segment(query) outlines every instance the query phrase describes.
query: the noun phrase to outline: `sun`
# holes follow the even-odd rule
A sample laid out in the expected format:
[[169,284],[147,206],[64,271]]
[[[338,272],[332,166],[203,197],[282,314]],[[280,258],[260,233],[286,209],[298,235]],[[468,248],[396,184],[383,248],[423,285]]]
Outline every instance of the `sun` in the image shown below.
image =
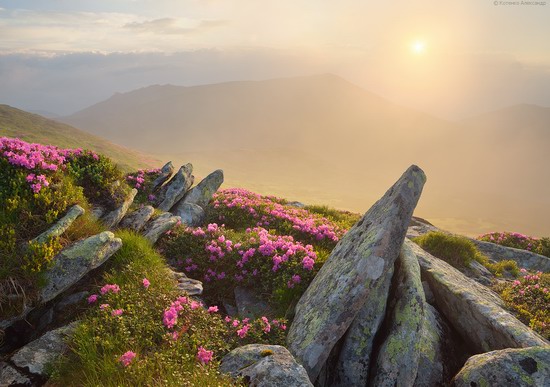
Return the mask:
[[424,53],[426,49],[426,45],[425,41],[421,40],[415,40],[410,46],[411,51],[415,54],[418,55],[422,54]]

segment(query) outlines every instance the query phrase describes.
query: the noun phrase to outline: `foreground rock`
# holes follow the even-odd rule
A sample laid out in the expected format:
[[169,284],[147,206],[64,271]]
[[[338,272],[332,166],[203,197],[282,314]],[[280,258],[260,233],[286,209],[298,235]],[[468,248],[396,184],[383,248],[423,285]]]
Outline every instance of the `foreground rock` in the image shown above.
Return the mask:
[[0,362],[0,386],[4,387],[5,386],[12,386],[16,385],[21,386],[30,386],[31,382],[29,378],[24,375],[6,362]]
[[33,341],[20,349],[11,357],[11,361],[18,367],[26,369],[31,373],[37,375],[45,376],[45,366],[50,363],[67,350],[67,346],[65,342],[67,336],[71,334],[76,326],[76,322],[67,326],[56,329],[45,334],[37,340]]
[[147,239],[153,244],[159,239],[161,235],[174,227],[177,223],[181,221],[180,216],[174,216],[170,213],[165,213],[153,219],[144,227],[143,236]]
[[[390,320],[389,333],[379,349],[374,371],[372,386],[412,386],[416,384],[420,386],[437,385],[443,383],[443,367],[440,355],[440,348],[442,331],[431,308],[426,301],[422,284],[420,268],[415,255],[409,245],[405,242],[397,262],[397,276],[396,281],[397,287],[392,305]],[[418,375],[421,379],[421,383],[415,383]]]
[[471,239],[481,253],[485,255],[490,259],[494,261],[513,260],[517,262],[519,267],[535,271],[550,272],[550,258],[525,250],[512,248],[503,246],[493,243]]
[[333,380],[328,374],[329,379],[325,384],[337,386],[366,386],[368,379],[374,340],[385,316],[388,295],[393,273],[393,267],[390,267],[386,275],[384,280],[379,282],[372,290],[365,304],[356,317],[347,332],[341,349]]
[[154,191],[158,190],[172,175],[174,171],[174,167],[171,161],[170,161],[164,165],[161,169],[160,175],[154,180],[151,186],[151,190]]
[[166,184],[164,192],[162,196],[163,198],[162,202],[159,204],[158,209],[162,211],[168,211],[183,197],[194,182],[194,177],[192,174],[193,168],[192,164],[188,163],[180,168],[174,177]]
[[454,386],[458,387],[485,386],[529,386],[546,387],[550,385],[550,347],[533,347],[522,349],[507,349],[485,353],[471,357],[453,380]]
[[130,229],[136,231],[140,231],[150,219],[153,215],[155,210],[152,206],[148,205],[141,208],[125,216],[122,220],[119,225],[121,228],[125,228]]
[[77,242],[61,251],[54,259],[53,267],[45,273],[45,278],[47,283],[40,293],[40,299],[42,303],[46,302],[51,300],[74,284],[90,271],[100,266],[122,246],[122,242],[120,238],[116,238],[112,232],[106,231],[96,235]]
[[121,206],[105,215],[101,219],[105,226],[109,229],[115,228],[125,215],[127,211],[132,203],[137,193],[137,189],[133,188]]
[[63,234],[72,224],[77,218],[85,213],[84,209],[78,205],[73,205],[68,211],[64,217],[60,219],[46,231],[35,238],[30,242],[39,243],[46,243],[50,238],[54,238],[59,236]]
[[229,374],[235,377],[243,377],[247,379],[251,386],[264,387],[294,387],[313,386],[309,380],[306,372],[303,367],[296,362],[288,350],[282,346],[272,345],[252,344],[237,348],[232,351],[223,358],[220,368],[220,372]]
[[188,192],[183,199],[183,203],[195,204],[203,208],[207,206],[212,199],[213,195],[217,192],[224,180],[223,170],[216,170],[203,179],[200,183]]
[[171,210],[174,215],[180,216],[182,223],[190,227],[198,227],[203,225],[205,220],[206,216],[205,212],[203,208],[196,204],[190,203],[180,202]]
[[409,240],[404,241],[411,248],[418,259],[419,263],[433,293],[437,307],[447,318],[459,333],[472,344],[478,352],[484,352],[506,348],[516,348],[548,345],[547,341],[523,324],[504,309],[502,300],[492,291],[469,278],[447,263],[434,257]]
[[398,256],[414,209],[417,203],[426,179],[422,169],[412,165],[388,191],[339,242],[296,306],[295,319],[289,331],[287,341],[289,349],[304,367],[312,381],[316,379],[335,344],[344,334],[363,307],[370,294],[386,277]]

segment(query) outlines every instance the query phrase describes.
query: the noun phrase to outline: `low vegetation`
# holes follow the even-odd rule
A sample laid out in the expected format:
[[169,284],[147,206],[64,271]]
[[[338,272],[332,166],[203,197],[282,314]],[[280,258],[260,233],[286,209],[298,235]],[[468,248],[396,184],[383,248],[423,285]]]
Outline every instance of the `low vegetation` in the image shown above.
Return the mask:
[[479,240],[498,244],[503,246],[526,250],[545,256],[550,257],[550,238],[536,238],[514,232],[492,232],[479,236],[477,239]]

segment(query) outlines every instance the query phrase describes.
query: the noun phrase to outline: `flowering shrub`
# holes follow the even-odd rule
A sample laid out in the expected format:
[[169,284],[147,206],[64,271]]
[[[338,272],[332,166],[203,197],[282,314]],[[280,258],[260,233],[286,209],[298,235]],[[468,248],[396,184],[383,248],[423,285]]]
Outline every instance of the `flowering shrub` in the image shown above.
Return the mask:
[[129,185],[138,190],[138,193],[134,199],[134,203],[138,204],[147,203],[153,203],[157,200],[157,196],[152,191],[152,182],[161,174],[161,169],[153,169],[145,170],[141,169],[134,173],[129,174],[126,176],[126,180]]
[[504,246],[531,251],[538,254],[550,257],[550,238],[541,238],[541,239],[514,232],[491,232],[478,236],[477,239],[483,241],[490,242]]
[[318,214],[311,212],[306,209],[287,205],[285,200],[270,196],[264,196],[242,189],[234,188],[220,191],[215,194],[212,207],[208,214],[208,219],[213,222],[223,221],[229,228],[242,229],[250,227],[260,227],[277,229],[280,234],[293,236],[300,241],[311,243],[323,241],[332,248],[343,235],[347,229]]
[[285,293],[300,294],[304,291],[316,272],[314,268],[318,257],[312,245],[305,245],[294,240],[293,236],[282,236],[269,233],[265,228],[257,227],[240,232],[233,231],[219,226],[215,223],[211,223],[205,229],[180,227],[172,230],[170,234],[163,237],[161,247],[166,255],[183,271],[191,277],[202,280],[207,294],[215,300],[227,296],[227,289],[237,286],[252,286],[259,292],[274,296],[283,297]]
[[499,285],[496,288],[505,302],[517,315],[519,319],[548,339],[550,339],[550,274],[544,274],[540,272],[533,274],[529,273],[526,269],[521,269],[523,276],[513,282]]

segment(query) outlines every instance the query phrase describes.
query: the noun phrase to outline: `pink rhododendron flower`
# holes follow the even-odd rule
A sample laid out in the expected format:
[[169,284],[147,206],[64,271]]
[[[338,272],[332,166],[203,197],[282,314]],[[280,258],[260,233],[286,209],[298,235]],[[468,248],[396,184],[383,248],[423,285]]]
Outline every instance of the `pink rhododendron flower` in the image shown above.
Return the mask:
[[197,356],[198,361],[205,365],[209,363],[212,359],[213,355],[213,351],[206,350],[204,347],[200,346],[198,349]]
[[114,309],[116,310],[112,310],[111,314],[113,315],[111,316],[121,316],[123,314],[123,310],[121,309]]
[[208,308],[208,313],[215,313],[219,311],[217,310],[219,310],[217,306],[212,306]]
[[120,291],[120,287],[118,285],[114,284],[106,284],[100,289],[100,293],[103,295],[104,295],[110,292],[117,293]]
[[150,281],[146,278],[143,278],[142,283],[145,288],[148,289],[150,285]]
[[121,362],[124,367],[125,367],[129,366],[136,356],[136,353],[132,351],[128,351],[119,357],[119,362]]
[[99,295],[94,294],[90,295],[87,299],[88,303],[91,304],[96,302],[98,298],[98,296]]
[[100,307],[101,310],[104,310],[108,308],[109,306],[109,304],[101,304]]

